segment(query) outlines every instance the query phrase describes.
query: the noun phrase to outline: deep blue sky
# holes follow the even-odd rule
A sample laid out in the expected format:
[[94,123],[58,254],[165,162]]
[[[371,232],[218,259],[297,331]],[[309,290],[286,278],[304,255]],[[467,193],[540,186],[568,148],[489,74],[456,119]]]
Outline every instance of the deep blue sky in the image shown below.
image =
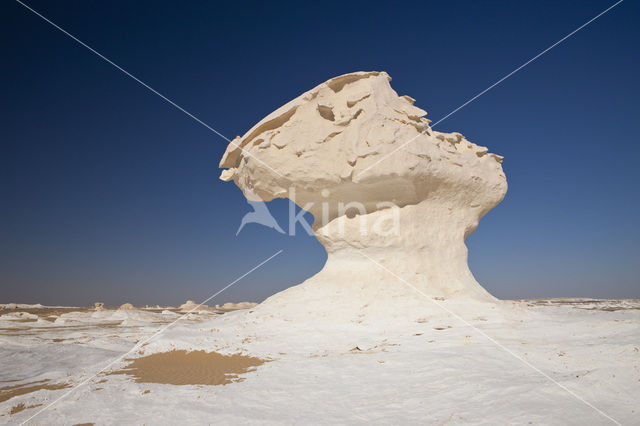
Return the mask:
[[[251,224],[235,237],[241,217],[251,209],[238,188],[218,180],[218,163],[227,143],[15,2],[8,0],[0,5],[2,117],[0,144],[0,302],[86,304],[94,301],[172,304],[205,298],[283,247],[284,253],[211,302],[258,300],[312,276],[327,258],[321,245],[301,232],[294,238]],[[413,96],[434,122],[613,3],[609,1],[417,2],[135,2],[57,1],[27,0],[31,6],[230,138],[241,134],[272,110],[332,76],[358,70],[386,70],[393,78],[392,85],[398,93]],[[471,270],[487,289],[500,298],[572,296],[595,297],[640,297],[639,192],[640,4],[628,0],[438,126],[440,131],[460,131],[470,140],[506,157],[503,164],[510,187],[505,200],[482,220],[477,231],[468,240]],[[284,227],[288,203],[280,201],[270,204]]]

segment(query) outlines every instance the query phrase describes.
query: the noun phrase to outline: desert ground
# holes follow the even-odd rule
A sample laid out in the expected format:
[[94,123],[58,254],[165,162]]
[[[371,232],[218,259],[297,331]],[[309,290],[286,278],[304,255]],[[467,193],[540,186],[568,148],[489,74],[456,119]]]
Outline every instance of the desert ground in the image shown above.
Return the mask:
[[[510,424],[633,424],[640,422],[640,300],[543,299],[539,300],[503,301],[481,314],[453,316],[425,305],[425,315],[410,322],[393,320],[383,314],[363,321],[282,322],[251,319],[252,308],[234,309],[253,305],[190,308],[191,313],[179,308],[100,308],[44,307],[37,305],[0,305],[0,352],[3,360],[0,375],[0,422],[7,424],[122,424],[231,423],[292,424],[304,419],[313,423]],[[444,303],[450,309],[465,312],[464,306]]]

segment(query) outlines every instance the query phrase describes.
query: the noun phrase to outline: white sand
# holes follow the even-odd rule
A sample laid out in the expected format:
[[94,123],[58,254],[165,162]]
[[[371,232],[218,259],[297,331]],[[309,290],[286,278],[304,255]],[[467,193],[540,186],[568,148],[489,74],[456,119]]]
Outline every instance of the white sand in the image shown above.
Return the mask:
[[[217,317],[202,315],[199,321],[180,322],[144,347],[140,356],[177,349],[215,351],[225,354],[242,353],[272,361],[258,367],[256,371],[239,375],[244,381],[223,386],[180,386],[151,383],[137,383],[127,375],[100,375],[34,419],[32,424],[71,424],[89,422],[99,424],[242,423],[291,424],[304,420],[311,423],[514,424],[607,424],[613,423],[482,336],[479,332],[424,301],[424,316],[410,322],[381,317],[364,322],[331,320],[330,314],[325,324],[266,321],[255,323],[250,311],[238,311]],[[640,393],[640,301],[616,301],[576,303],[505,302],[479,315],[446,300],[444,304],[494,339],[621,423],[639,424],[638,403]],[[20,323],[12,320],[0,321],[0,355],[3,361],[0,377],[3,386],[50,380],[46,383],[79,383],[172,319],[163,314],[144,312],[154,317],[141,317],[139,311],[122,311],[136,321],[136,326],[121,325],[127,319],[112,316],[95,317],[96,311],[67,316],[70,323],[60,326],[53,322]],[[0,403],[0,423],[20,423],[69,390],[38,390]],[[19,404],[32,408],[9,414]],[[122,369],[127,363],[122,361],[112,369]]]

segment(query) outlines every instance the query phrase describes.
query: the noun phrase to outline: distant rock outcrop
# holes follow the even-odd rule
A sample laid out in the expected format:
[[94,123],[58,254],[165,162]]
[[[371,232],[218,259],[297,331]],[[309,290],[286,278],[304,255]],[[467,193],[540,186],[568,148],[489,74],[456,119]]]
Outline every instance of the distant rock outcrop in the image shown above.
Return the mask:
[[228,302],[221,305],[215,305],[215,309],[223,311],[231,311],[236,310],[247,309],[255,307],[258,303],[248,302],[242,302],[236,303]]
[[432,130],[423,110],[413,105],[415,100],[408,96],[398,96],[389,83],[391,79],[385,72],[356,72],[331,79],[296,98],[267,116],[241,137],[237,137],[228,147],[220,163],[223,181],[233,180],[249,200],[256,201],[289,198],[314,215],[313,232],[329,253],[323,270],[304,283],[271,297],[262,305],[282,309],[296,304],[301,311],[325,309],[328,303],[340,304],[349,299],[355,304],[369,305],[382,298],[386,304],[417,297],[415,291],[401,284],[403,280],[428,297],[460,297],[483,301],[496,300],[476,282],[468,267],[465,238],[475,230],[480,219],[503,199],[508,187],[501,165],[502,157],[488,152],[487,148],[472,143],[459,133],[445,133]]
[[124,303],[118,308],[121,310],[131,310],[136,309],[135,306],[130,303]]
[[190,311],[195,309],[199,307],[203,309],[207,309],[205,305],[199,306],[199,304],[191,300],[188,300],[178,308],[179,310],[184,311]]

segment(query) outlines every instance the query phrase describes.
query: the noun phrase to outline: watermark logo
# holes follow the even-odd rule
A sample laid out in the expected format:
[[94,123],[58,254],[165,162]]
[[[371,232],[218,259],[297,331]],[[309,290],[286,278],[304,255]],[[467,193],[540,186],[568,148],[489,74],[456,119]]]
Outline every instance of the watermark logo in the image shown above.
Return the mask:
[[249,205],[253,208],[253,212],[245,214],[237,231],[236,236],[239,234],[246,224],[253,223],[271,228],[282,234],[286,233],[280,226],[267,207],[265,202],[261,201],[256,202],[248,200]]
[[[333,234],[343,237],[346,231],[348,221],[352,221],[349,227],[352,234],[356,228],[352,225],[357,225],[357,231],[361,236],[374,235],[385,237],[399,235],[400,222],[399,217],[399,207],[392,202],[378,202],[372,211],[368,211],[365,205],[358,201],[334,201],[329,198],[330,192],[326,189],[322,190],[321,194],[324,200],[320,203],[310,202],[306,204],[296,213],[296,205],[295,188],[289,188],[288,196],[290,200],[288,212],[288,232],[282,229],[264,201],[247,201],[254,211],[245,214],[237,231],[236,236],[249,224],[257,224],[273,229],[279,233],[295,236],[299,224],[309,236],[314,236],[314,231],[305,214],[309,211],[313,210],[317,213],[313,220],[318,221],[316,227],[326,236]],[[331,211],[337,211],[337,215],[331,216]],[[257,198],[254,193],[251,193],[252,198]],[[368,215],[375,212],[375,215]]]

